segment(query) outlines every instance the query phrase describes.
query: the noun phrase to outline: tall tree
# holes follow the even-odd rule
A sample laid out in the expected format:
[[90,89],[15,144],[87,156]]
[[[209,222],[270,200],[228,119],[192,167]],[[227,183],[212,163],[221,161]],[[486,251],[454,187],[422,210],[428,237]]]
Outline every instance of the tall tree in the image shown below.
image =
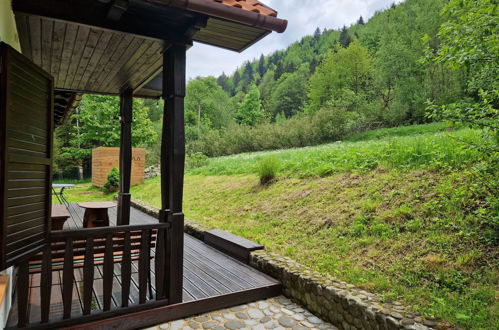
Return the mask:
[[308,68],[305,63],[297,72],[283,74],[273,89],[269,107],[269,112],[275,117],[280,113],[284,114],[287,119],[298,113],[301,112],[306,99],[306,91],[305,87],[308,79]]
[[225,73],[224,71],[217,79],[217,82],[222,88],[226,93],[230,93],[231,90],[230,83],[229,79]]
[[265,116],[262,107],[261,102],[260,93],[258,89],[255,84],[252,84],[248,92],[241,103],[239,107],[238,118],[240,123],[246,125],[253,126],[259,123],[263,120]]
[[314,39],[319,39],[321,35],[321,31],[319,27],[317,27],[315,31],[313,37],[314,35]]
[[350,44],[352,42],[352,38],[351,38],[348,30],[346,26],[343,26],[343,27],[340,34],[339,41],[343,48],[347,48]]
[[186,124],[197,128],[198,136],[201,134],[201,128],[204,127],[220,129],[228,126],[232,121],[234,115],[230,106],[229,97],[217,82],[214,77],[208,77],[204,78],[198,77],[187,84],[186,92],[185,107]]
[[373,60],[367,49],[361,45],[359,41],[354,41],[347,49],[341,48],[336,52],[331,50],[322,63],[316,70],[310,79],[309,98],[309,111],[314,112],[318,110],[328,102],[333,101],[339,101],[345,96],[353,93],[354,97],[367,97],[372,90],[373,75],[374,69],[373,64]]
[[258,64],[258,72],[261,78],[262,77],[263,77],[265,73],[266,70],[265,65],[265,58],[263,54],[261,54]]

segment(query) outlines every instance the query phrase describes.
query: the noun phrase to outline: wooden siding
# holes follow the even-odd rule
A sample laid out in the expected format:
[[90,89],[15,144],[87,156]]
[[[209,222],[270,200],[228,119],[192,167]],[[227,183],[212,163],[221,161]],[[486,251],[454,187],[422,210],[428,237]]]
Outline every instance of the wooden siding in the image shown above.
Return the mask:
[[[92,185],[99,187],[103,187],[104,183],[106,182],[107,176],[113,167],[119,168],[119,148],[102,147],[92,150]],[[144,183],[145,156],[145,149],[139,148],[132,148],[132,161],[131,184],[134,185]]]
[[0,171],[1,191],[0,211],[2,219],[1,238],[1,270],[11,265],[25,256],[42,247],[45,243],[50,226],[51,170],[53,120],[53,82],[49,75],[11,48],[2,43],[0,47],[2,65],[0,107],[0,148],[2,159]]

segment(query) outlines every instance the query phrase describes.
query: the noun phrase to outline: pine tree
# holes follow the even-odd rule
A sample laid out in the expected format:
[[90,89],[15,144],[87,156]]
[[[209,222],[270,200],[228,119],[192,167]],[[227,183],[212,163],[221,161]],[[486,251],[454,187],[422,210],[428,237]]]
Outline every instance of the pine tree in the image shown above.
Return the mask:
[[241,76],[238,70],[234,73],[233,78],[233,89],[231,95],[232,96],[234,96],[235,95],[238,88],[239,84],[241,80]]
[[357,24],[361,25],[365,25],[365,24],[364,20],[362,16],[361,15],[357,22]]
[[340,37],[339,40],[343,48],[347,48],[350,44],[352,41],[352,39],[349,34],[348,30],[346,26],[344,26],[341,31]]
[[260,59],[258,65],[258,72],[260,75],[260,77],[264,77],[262,76],[264,75],[266,70],[265,67],[265,59],[263,54],[261,54]]
[[224,91],[228,93],[230,92],[229,80],[224,71],[217,79],[217,83],[221,86]]
[[278,80],[285,71],[281,60],[277,64],[275,72],[275,79]]
[[319,39],[321,35],[321,31],[319,27],[317,27],[314,33],[314,37],[315,39]]

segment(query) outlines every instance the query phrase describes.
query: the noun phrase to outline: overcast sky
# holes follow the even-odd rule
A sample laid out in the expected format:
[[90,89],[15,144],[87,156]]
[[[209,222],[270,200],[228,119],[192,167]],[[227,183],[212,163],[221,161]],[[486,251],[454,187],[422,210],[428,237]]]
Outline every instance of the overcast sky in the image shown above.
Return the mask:
[[261,54],[267,55],[279,49],[284,49],[289,45],[304,36],[313,34],[316,28],[338,29],[345,25],[349,26],[356,21],[362,15],[366,20],[372,16],[376,10],[386,9],[394,2],[398,3],[404,0],[261,0],[265,4],[278,11],[278,17],[288,19],[288,28],[283,34],[273,33],[243,52],[239,53],[197,43],[188,52],[188,67],[187,76],[191,79],[197,76],[217,76],[224,72],[228,74],[232,72],[246,61],[259,58]]

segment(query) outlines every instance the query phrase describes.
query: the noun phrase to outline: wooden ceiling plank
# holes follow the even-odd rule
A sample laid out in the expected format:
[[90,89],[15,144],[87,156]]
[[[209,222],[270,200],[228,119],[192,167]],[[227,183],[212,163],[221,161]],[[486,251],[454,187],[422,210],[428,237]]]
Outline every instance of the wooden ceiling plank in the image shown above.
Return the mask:
[[148,79],[156,72],[162,67],[161,58],[162,60],[163,45],[157,43],[155,46],[151,47],[151,51],[147,55],[147,60],[140,66],[136,68],[134,74],[129,78],[129,83],[132,89],[136,90],[144,81]]
[[154,43],[155,42],[147,40],[142,42],[140,46],[125,63],[121,69],[117,73],[114,80],[110,80],[108,85],[104,88],[107,90],[120,91],[122,87],[125,88],[131,88],[126,84],[129,82],[130,78],[136,71],[138,66],[147,60],[147,55],[151,48]]
[[42,36],[41,42],[42,56],[42,67],[46,72],[50,72],[51,68],[51,55],[52,51],[53,29],[53,21],[42,19],[41,22],[42,32],[41,36]]
[[63,47],[66,31],[66,24],[59,22],[54,22],[53,42],[52,53],[52,57],[51,68],[50,72],[54,79],[54,84],[57,85],[59,77],[60,77],[59,73],[61,66]]
[[254,37],[262,33],[264,30],[252,27],[246,26],[231,22],[226,21],[219,19],[209,19],[206,29],[210,30],[212,28],[227,30],[232,31],[237,31],[237,34],[250,38]]
[[128,62],[133,55],[136,54],[139,48],[144,45],[143,39],[134,36],[132,41],[120,58],[113,64],[113,68],[107,77],[103,78],[98,89],[104,92],[117,92],[115,91],[110,91],[105,88],[112,83],[112,81],[117,79],[116,77],[118,73],[122,70],[124,65]]
[[230,34],[230,31],[223,31],[209,30],[205,30],[201,32],[199,32],[199,36],[197,37],[204,36],[210,36],[227,40],[230,40],[235,43],[244,44],[248,42],[248,39],[238,37]]
[[26,56],[31,59],[32,58],[32,54],[30,36],[29,30],[28,21],[27,17],[24,15],[16,15],[16,23],[20,41],[21,43],[21,47],[22,53]]
[[76,41],[76,37],[78,29],[76,25],[69,24],[65,24],[66,26],[66,30],[64,39],[63,44],[63,48],[61,56],[61,62],[55,86],[57,88],[61,88],[64,84],[67,76],[72,55]]
[[79,26],[74,46],[65,80],[64,84],[61,86],[64,88],[71,89],[72,82],[75,78],[75,74],[79,66],[80,61],[90,32],[90,28],[83,26]]
[[[152,68],[157,66],[157,69],[149,74],[148,74],[147,78],[140,82],[136,83],[136,87],[134,91],[134,95],[139,95],[145,86],[146,86],[152,81],[160,74],[162,73],[163,67],[162,68],[163,63],[163,59],[161,58],[150,66]],[[154,96],[158,98],[162,96],[162,90],[158,90],[156,95]]]
[[219,36],[215,36],[211,35],[202,34],[198,36],[196,36],[196,41],[201,42],[209,43],[211,42],[215,42],[224,43],[225,47],[235,49],[240,49],[244,44],[240,42],[235,42],[232,40],[228,40],[225,38]]
[[83,51],[76,71],[75,76],[71,84],[71,89],[77,89],[84,73],[98,43],[102,34],[102,30],[98,30],[91,28]]
[[120,34],[121,38],[120,42],[118,43],[118,47],[114,50],[110,50],[112,54],[109,61],[103,68],[96,82],[94,86],[89,86],[95,91],[101,90],[100,87],[104,82],[104,80],[110,77],[116,64],[126,51],[131,46],[135,39],[135,37],[131,35],[124,35]]
[[[136,61],[129,69],[130,74],[127,78],[125,82],[118,86],[120,90],[126,88],[130,88],[135,89],[140,82],[148,78],[148,74],[153,70],[149,67],[157,61],[158,57],[162,57],[163,45],[161,42],[155,42],[150,45],[144,54],[140,57],[140,61]],[[155,71],[158,68],[154,68]]]
[[137,68],[143,62],[147,60],[146,56],[147,52],[151,49],[155,42],[151,40],[143,40],[139,48],[133,53],[129,59],[117,73],[114,80],[109,81],[109,82],[105,89],[111,91],[121,91],[121,86],[125,86],[122,88],[130,88],[133,86],[126,86],[130,78]]
[[92,56],[82,77],[78,86],[79,89],[84,89],[88,84],[89,79],[91,78],[91,74],[93,73],[101,59],[114,33],[106,31],[102,32],[100,39],[95,48]]
[[123,35],[118,33],[111,33],[111,38],[99,61],[95,67],[93,72],[92,72],[90,77],[87,82],[87,84],[83,89],[87,89],[91,88],[97,84],[99,76],[100,76],[111,60],[112,56],[116,51],[120,42],[123,38]]
[[42,53],[41,40],[41,22],[40,18],[36,17],[28,17],[29,27],[29,32],[31,36],[32,57],[32,61],[40,67],[42,63],[42,58],[41,51]]

